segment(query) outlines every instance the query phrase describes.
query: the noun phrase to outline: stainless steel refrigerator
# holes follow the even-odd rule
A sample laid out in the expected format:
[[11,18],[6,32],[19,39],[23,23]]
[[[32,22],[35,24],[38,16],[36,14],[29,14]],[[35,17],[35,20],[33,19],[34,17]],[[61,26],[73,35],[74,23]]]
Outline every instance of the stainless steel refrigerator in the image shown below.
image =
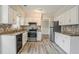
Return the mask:
[[61,32],[61,26],[59,26],[59,22],[57,21],[51,21],[50,24],[50,41],[55,42],[55,32]]

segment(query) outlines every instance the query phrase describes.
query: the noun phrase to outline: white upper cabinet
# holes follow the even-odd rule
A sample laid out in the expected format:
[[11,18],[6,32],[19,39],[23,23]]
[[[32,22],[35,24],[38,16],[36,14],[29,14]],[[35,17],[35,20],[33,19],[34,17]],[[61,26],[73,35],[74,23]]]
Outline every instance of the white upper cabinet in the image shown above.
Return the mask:
[[[17,12],[13,12],[15,11],[11,8],[9,8],[11,7],[7,5],[4,5],[0,6],[0,23],[7,24],[11,24],[16,23],[13,21],[17,18],[13,15]],[[14,19],[14,17],[15,17],[15,18]]]
[[71,20],[73,20],[69,17],[71,17],[70,12],[70,10],[66,12],[65,15],[65,19],[64,23],[66,23],[62,25],[70,25],[71,24]]
[[17,15],[17,11],[12,8],[13,7],[8,7],[8,21],[9,19],[8,23],[11,24],[16,24]]
[[[13,20],[13,13],[14,13],[12,8],[9,7],[8,10],[8,20]],[[14,21],[9,21],[9,23],[12,23]]]
[[59,25],[69,25],[70,23],[70,13],[71,12],[67,11],[60,16]]
[[1,18],[0,23],[5,23],[3,24],[8,23],[8,6],[6,5],[2,5],[4,6],[0,6],[1,8],[0,12],[1,11],[0,15],[1,13],[1,17],[0,20]]
[[65,14],[64,14],[60,16],[59,16],[58,20],[59,18],[59,24],[63,24],[62,25],[66,22],[62,21],[65,20]]
[[76,6],[68,10],[62,14],[55,18],[57,18],[59,22],[59,25],[70,25],[79,24],[79,19],[78,21],[79,17],[78,18],[79,14],[78,16],[79,10],[79,6]]
[[20,25],[25,25],[25,18],[26,16],[24,10],[21,10],[23,9],[18,6],[11,6],[5,5],[1,5],[0,8],[0,23],[7,24],[16,24],[17,22],[16,23],[17,17],[18,16],[20,15]]
[[79,19],[78,21],[79,17],[78,19],[79,14],[78,16],[79,11],[78,7],[79,8],[78,6],[75,7],[70,10],[70,21],[71,19],[70,24],[79,24]]
[[59,25],[67,25],[71,23],[69,23],[70,17],[70,13],[71,12],[67,11],[66,12],[60,15]]

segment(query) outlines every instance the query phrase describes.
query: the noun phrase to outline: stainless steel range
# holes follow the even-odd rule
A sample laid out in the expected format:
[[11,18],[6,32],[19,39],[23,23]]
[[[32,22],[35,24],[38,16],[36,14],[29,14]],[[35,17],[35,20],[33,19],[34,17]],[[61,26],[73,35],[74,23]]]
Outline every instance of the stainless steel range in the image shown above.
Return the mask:
[[32,29],[28,31],[28,37],[35,38],[37,37],[37,30],[36,29]]
[[37,41],[37,24],[35,23],[29,23],[29,27],[28,34],[28,41],[33,42],[33,41]]

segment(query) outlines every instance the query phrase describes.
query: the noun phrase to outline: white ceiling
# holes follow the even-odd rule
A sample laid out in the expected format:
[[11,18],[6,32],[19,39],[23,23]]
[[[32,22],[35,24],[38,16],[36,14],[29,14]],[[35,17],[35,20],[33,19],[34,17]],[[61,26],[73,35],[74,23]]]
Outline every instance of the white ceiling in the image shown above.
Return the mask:
[[27,11],[32,11],[36,9],[42,9],[42,11],[43,11],[47,14],[51,15],[55,15],[55,14],[64,12],[66,10],[71,9],[69,8],[73,7],[73,5],[29,5],[25,6]]

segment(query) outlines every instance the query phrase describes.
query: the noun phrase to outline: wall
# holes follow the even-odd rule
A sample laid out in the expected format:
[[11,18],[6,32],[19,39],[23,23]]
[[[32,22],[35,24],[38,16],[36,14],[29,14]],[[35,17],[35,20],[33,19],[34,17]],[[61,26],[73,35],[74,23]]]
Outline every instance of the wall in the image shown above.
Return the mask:
[[26,21],[27,25],[29,22],[35,22],[39,25],[41,25],[41,13],[33,12],[27,12],[27,16]]

